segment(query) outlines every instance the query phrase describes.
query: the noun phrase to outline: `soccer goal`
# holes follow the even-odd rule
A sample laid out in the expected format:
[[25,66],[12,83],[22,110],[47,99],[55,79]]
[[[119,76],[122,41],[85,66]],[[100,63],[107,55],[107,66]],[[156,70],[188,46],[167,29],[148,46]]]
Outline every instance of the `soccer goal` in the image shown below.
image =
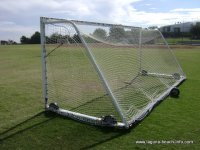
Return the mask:
[[159,30],[151,30],[138,27],[122,25],[70,20],[40,17],[41,29],[41,40],[42,54],[43,76],[43,93],[45,101],[45,106],[46,110],[52,111],[76,120],[94,125],[128,128],[134,123],[144,118],[152,109],[155,105],[169,95],[174,96],[179,96],[179,91],[177,87],[186,77],[178,61]]

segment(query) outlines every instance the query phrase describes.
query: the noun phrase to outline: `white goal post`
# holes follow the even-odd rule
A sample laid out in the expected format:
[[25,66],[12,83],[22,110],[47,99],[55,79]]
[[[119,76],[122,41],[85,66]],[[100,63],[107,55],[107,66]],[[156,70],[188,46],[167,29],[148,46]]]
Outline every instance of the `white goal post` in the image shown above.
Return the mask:
[[49,110],[76,120],[94,125],[118,127],[122,127],[129,128],[134,123],[143,119],[152,109],[155,105],[169,95],[178,96],[179,91],[176,87],[187,78],[186,77],[177,59],[159,30],[151,30],[138,27],[128,26],[116,24],[111,24],[61,19],[41,17],[40,20],[42,57],[42,68],[43,94],[45,102],[45,109]]

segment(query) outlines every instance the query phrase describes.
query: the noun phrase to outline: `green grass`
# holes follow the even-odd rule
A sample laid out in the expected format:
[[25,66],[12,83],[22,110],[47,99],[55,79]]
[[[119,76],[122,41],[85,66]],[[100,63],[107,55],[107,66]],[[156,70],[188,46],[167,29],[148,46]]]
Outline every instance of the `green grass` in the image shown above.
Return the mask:
[[200,40],[197,40],[191,39],[187,37],[182,37],[184,38],[166,38],[166,41],[171,44],[178,44],[179,43],[180,44],[182,42],[200,42]]
[[[200,149],[200,95],[199,91],[200,79],[200,58],[200,52],[199,47],[175,47],[175,53],[183,68],[187,76],[187,81],[180,86],[181,94],[178,99],[172,98],[169,97],[153,110],[151,114],[136,126],[127,131],[114,129],[102,128],[84,124],[49,113],[43,112],[43,106],[41,84],[41,78],[40,49],[39,45],[19,45],[15,46],[0,46],[0,131],[0,149],[58,149],[114,149],[112,150],[121,149],[187,149]],[[174,140],[193,141],[193,144],[135,144],[139,140],[147,140],[151,141],[166,140]]]

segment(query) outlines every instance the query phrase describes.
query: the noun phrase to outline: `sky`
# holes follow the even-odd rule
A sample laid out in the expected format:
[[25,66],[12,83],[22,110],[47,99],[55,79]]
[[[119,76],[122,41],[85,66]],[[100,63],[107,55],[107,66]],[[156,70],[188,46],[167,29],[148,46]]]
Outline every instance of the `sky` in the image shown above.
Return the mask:
[[183,22],[200,20],[200,0],[0,0],[0,40],[13,40],[19,42],[22,35],[29,37],[36,31],[40,31],[39,20],[40,16],[49,17],[68,19],[90,21],[102,22],[107,23],[113,23],[129,25],[142,27],[155,26],[153,25],[160,26],[177,23],[178,22]]

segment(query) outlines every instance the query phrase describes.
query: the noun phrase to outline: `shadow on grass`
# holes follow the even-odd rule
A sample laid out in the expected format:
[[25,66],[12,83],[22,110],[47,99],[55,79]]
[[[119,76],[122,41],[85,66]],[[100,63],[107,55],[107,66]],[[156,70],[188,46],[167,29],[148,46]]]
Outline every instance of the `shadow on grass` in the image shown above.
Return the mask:
[[91,149],[106,142],[110,141],[126,134],[130,132],[130,130],[122,130],[118,129],[101,127],[93,126],[81,123],[75,121],[50,112],[41,112],[28,119],[12,127],[1,133],[0,134],[0,149],[13,149],[20,148],[24,149],[29,148],[36,148],[45,149],[49,148],[64,149],[80,149],[84,150],[87,149]]
[[83,150],[92,149],[97,146],[110,141],[120,137],[121,136],[122,136],[130,132],[130,130],[119,130],[117,131],[111,128],[106,128],[108,129],[102,128],[101,131],[106,134],[110,132],[118,132],[116,134],[101,140],[95,143],[88,145],[79,149]]
[[[35,115],[20,123],[12,127],[1,133],[0,134],[0,142],[12,137],[13,136],[21,133],[25,131],[33,128],[49,121],[55,118],[55,115],[54,114],[50,114],[44,111],[42,111]],[[32,124],[31,122],[35,119],[43,115],[44,115],[48,117],[48,119],[38,122]]]

